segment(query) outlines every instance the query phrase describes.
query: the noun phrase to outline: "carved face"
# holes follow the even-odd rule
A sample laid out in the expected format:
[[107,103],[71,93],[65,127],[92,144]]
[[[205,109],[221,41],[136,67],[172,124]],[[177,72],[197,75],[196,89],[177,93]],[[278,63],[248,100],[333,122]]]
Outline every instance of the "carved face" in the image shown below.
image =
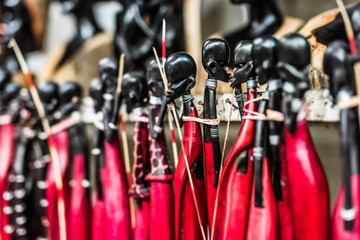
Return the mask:
[[129,113],[138,105],[146,102],[148,97],[148,93],[146,80],[144,76],[138,72],[130,72],[125,74],[124,74],[122,82],[122,95],[125,101],[127,108],[127,112]]
[[20,101],[24,103],[25,108],[32,113],[37,113],[35,104],[34,103],[32,100],[31,94],[30,93],[27,89],[23,88],[20,92]]
[[103,82],[105,92],[113,94],[115,91],[117,83],[118,73],[117,64],[115,60],[111,58],[103,58],[99,63],[100,80]]
[[276,72],[276,62],[277,64],[276,54],[277,40],[272,37],[265,37],[263,38],[259,38],[254,41],[254,45],[252,51],[253,56],[254,60],[255,70],[259,80],[259,83],[262,84],[266,83],[269,79],[269,78],[273,77]]
[[355,10],[354,11],[351,16],[351,20],[355,36],[355,39],[356,37],[357,41],[360,41],[360,10],[359,8]]
[[248,80],[254,75],[253,58],[252,53],[253,45],[252,41],[247,40],[243,40],[238,43],[235,48],[234,53],[234,63],[235,67],[233,69],[234,77],[238,83],[242,83],[247,81]]
[[342,41],[335,41],[328,45],[328,46],[324,56],[324,71],[329,77],[330,92],[335,99],[338,93],[343,86],[348,85],[352,85],[353,82],[351,64],[348,57],[349,55],[348,48],[348,44]]
[[196,82],[195,78],[196,76],[196,63],[190,55],[186,53],[181,52],[179,53],[175,53],[170,56],[167,60],[165,64],[165,69],[167,77],[169,84],[169,89],[174,92],[170,95],[171,99],[175,99],[185,94],[186,93],[190,93],[190,90],[195,86]]
[[57,109],[59,105],[59,94],[58,96],[59,91],[58,90],[59,88],[57,84],[53,82],[40,82],[38,86],[38,90],[40,98],[43,103],[46,115],[49,115],[54,113]]
[[304,68],[310,63],[311,57],[311,53],[310,46],[306,39],[297,33],[292,33],[294,34],[289,34],[283,37],[279,41],[279,43],[277,48],[278,60],[282,62],[285,62],[294,66],[298,68]]
[[[164,91],[164,84],[159,70],[158,65],[155,59],[153,59],[149,64],[147,68],[146,76],[148,89],[151,91],[154,96],[160,97],[164,96],[165,92]],[[160,60],[160,64],[162,64],[161,62]]]
[[210,78],[212,78],[226,82],[228,81],[230,75],[226,73],[229,69],[228,64],[229,66],[230,52],[229,45],[225,40],[221,39],[217,39],[213,38],[215,39],[210,39],[205,42],[202,49],[202,61],[204,69],[208,72]]
[[100,79],[95,79],[91,81],[89,89],[89,94],[94,101],[94,107],[96,112],[100,111],[103,104],[104,99],[103,98],[104,88],[103,84]]
[[61,107],[64,115],[68,115],[69,114],[73,111],[78,110],[80,106],[81,100],[82,91],[81,87],[78,83],[74,82],[66,82],[62,84],[61,84],[59,88],[59,92],[61,104]]
[[9,106],[10,102],[18,96],[20,91],[20,87],[19,86],[15,84],[9,83],[10,84],[6,84],[6,85],[1,93],[0,100],[0,113],[6,108]]
[[1,92],[4,88],[10,81],[11,76],[9,72],[3,69],[0,69],[0,90]]

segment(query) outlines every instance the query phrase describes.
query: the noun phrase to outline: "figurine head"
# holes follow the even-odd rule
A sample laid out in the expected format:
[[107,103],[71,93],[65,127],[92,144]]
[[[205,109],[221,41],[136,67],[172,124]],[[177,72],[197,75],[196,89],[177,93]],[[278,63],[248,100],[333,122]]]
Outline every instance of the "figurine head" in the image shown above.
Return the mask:
[[80,10],[80,7],[84,5],[92,4],[93,0],[88,1],[90,0],[85,1],[81,0],[59,0],[60,2],[64,13],[69,13],[73,12],[77,10]]
[[195,86],[196,82],[196,64],[193,58],[188,54],[183,52],[179,52],[173,54],[169,56],[165,64],[165,70],[169,85],[169,89],[173,91],[173,93],[171,96],[172,99],[175,99],[185,94],[186,93],[190,93],[190,90]]
[[38,90],[40,98],[43,104],[45,112],[46,115],[50,115],[54,113],[57,109],[59,105],[59,89],[58,85],[54,82],[46,81],[48,82],[40,82],[38,86]]
[[147,102],[148,96],[148,92],[147,83],[145,78],[140,72],[136,72],[135,71],[124,74],[122,81],[122,95],[125,100],[126,108],[128,113],[132,112],[132,110],[138,106]]
[[202,50],[202,63],[204,68],[209,75],[209,79],[210,78],[223,81],[228,83],[229,78],[229,74],[227,74],[230,56],[230,51],[228,43],[224,39],[220,39],[214,38],[215,39],[210,39],[206,41],[203,45]]
[[351,21],[354,32],[355,38],[358,42],[360,39],[360,8],[355,8],[355,9],[351,15]]
[[35,105],[32,99],[32,97],[28,89],[24,88],[22,89],[21,90],[19,94],[20,98],[21,99],[19,99],[21,103],[22,103],[26,110],[27,110],[33,114],[36,114],[37,116],[37,110]]
[[71,114],[71,112],[78,110],[79,110],[81,102],[82,93],[82,89],[80,85],[78,83],[74,82],[64,82],[66,83],[62,83],[59,87],[59,92],[61,104],[62,111],[64,116]]
[[107,93],[111,93],[111,94],[115,93],[117,83],[118,73],[118,68],[116,60],[112,58],[105,58],[101,60],[100,59],[99,66],[100,79],[103,83],[104,87],[104,91]]
[[89,94],[92,99],[93,99],[94,103],[94,108],[96,112],[102,111],[101,110],[104,101],[103,96],[104,90],[104,86],[101,80],[99,79],[95,79],[91,81],[89,89]]
[[329,77],[329,87],[331,95],[335,98],[337,97],[337,94],[344,85],[350,85],[350,89],[353,82],[352,71],[350,62],[348,57],[349,55],[349,48],[348,44],[343,41],[335,41],[328,45],[328,46],[324,56],[324,71]]
[[18,85],[11,83],[9,83],[5,85],[3,90],[1,94],[3,95],[0,98],[0,113],[2,112],[9,106],[10,102],[18,96],[20,91],[20,87]]
[[278,57],[278,61],[287,63],[299,69],[305,68],[310,63],[311,57],[311,51],[310,46],[308,42],[304,37],[297,33],[293,33],[285,36],[281,38],[278,42],[277,53]]
[[9,72],[3,68],[0,68],[0,91],[2,91],[5,87],[11,80],[11,76],[10,72]]
[[260,85],[265,84],[270,78],[275,77],[276,73],[276,67],[277,61],[276,50],[278,41],[272,36],[265,37],[254,39],[254,45],[252,51],[254,62],[255,69]]
[[[164,91],[164,85],[160,72],[157,62],[155,59],[152,59],[148,65],[146,73],[147,84],[148,88],[152,93],[155,96],[159,97],[164,96],[165,92]],[[162,64],[161,61],[160,59],[160,64]]]
[[[240,84],[245,82],[254,76],[253,56],[252,53],[253,46],[253,42],[248,40],[243,40],[238,43],[235,47],[234,52],[234,66],[233,70],[235,81],[237,81],[236,85]],[[245,67],[247,64],[249,68]]]

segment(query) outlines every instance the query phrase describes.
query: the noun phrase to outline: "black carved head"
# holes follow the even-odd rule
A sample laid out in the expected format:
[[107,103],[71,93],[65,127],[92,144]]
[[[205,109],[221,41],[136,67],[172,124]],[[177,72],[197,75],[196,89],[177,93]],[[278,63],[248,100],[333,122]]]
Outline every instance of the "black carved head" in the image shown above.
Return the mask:
[[22,104],[26,110],[27,110],[34,115],[37,115],[37,110],[35,105],[32,99],[32,97],[28,89],[24,88],[20,90],[19,97],[20,95],[19,100],[21,105]]
[[358,41],[360,41],[360,8],[355,8],[351,16],[351,21],[354,32],[355,38]]
[[118,68],[116,60],[112,58],[105,58],[99,61],[99,68],[100,80],[103,82],[104,86],[104,91],[107,93],[114,94],[116,89],[117,82],[118,76]]
[[343,41],[334,41],[328,45],[327,49],[324,56],[324,71],[329,77],[329,86],[331,95],[336,98],[338,92],[343,86],[347,85],[353,88],[353,78],[351,73],[353,72],[351,68],[351,64],[348,57],[349,55],[349,47],[347,43]]
[[68,115],[69,114],[74,111],[79,110],[81,104],[82,90],[81,86],[78,83],[74,82],[66,82],[61,84],[59,88],[59,92],[61,104],[61,108],[64,116]]
[[122,84],[122,97],[124,98],[126,106],[127,112],[129,113],[135,108],[142,104],[146,103],[148,98],[148,92],[147,83],[145,77],[139,72],[138,72],[132,71],[134,72],[129,72],[123,75]]
[[99,79],[95,79],[91,81],[89,89],[89,94],[92,99],[93,99],[94,103],[94,108],[96,112],[102,111],[101,110],[104,101],[103,96],[104,90],[104,86],[101,80]]
[[294,34],[289,34],[281,38],[278,45],[277,49],[278,57],[278,61],[285,62],[298,68],[304,68],[310,63],[311,57],[311,51],[310,46],[308,42],[304,37],[296,33],[292,33]]
[[253,57],[252,52],[253,46],[253,42],[248,40],[243,40],[238,43],[235,47],[234,52],[234,64],[233,73],[234,80],[232,84],[230,85],[233,87],[240,87],[241,84],[254,77],[255,73],[255,71],[253,63]]
[[274,37],[270,36],[266,37],[259,38],[254,40],[254,45],[252,50],[255,68],[256,73],[258,77],[259,82],[261,85],[266,83],[269,79],[276,76],[277,53],[276,53],[278,42]]
[[204,68],[209,75],[209,78],[220,80],[226,82],[229,80],[229,74],[227,74],[230,56],[230,51],[228,43],[224,39],[220,39],[214,38],[215,39],[210,39],[206,41],[203,45],[202,50],[202,63]]
[[20,91],[20,87],[18,85],[11,83],[9,83],[4,86],[3,91],[1,91],[0,102],[0,114],[7,108],[9,107],[10,102],[18,96]]
[[5,87],[11,80],[11,76],[10,72],[9,72],[5,69],[4,68],[0,68],[0,91],[2,91]]
[[[164,95],[165,94],[164,89],[164,85],[160,72],[157,62],[155,59],[152,59],[148,65],[146,73],[147,84],[148,88],[152,93],[155,96],[160,97]],[[160,60],[160,64],[162,64],[161,62]]]
[[172,90],[171,99],[175,99],[185,94],[186,93],[190,93],[190,90],[195,86],[196,82],[196,70],[197,72],[196,64],[193,58],[188,54],[184,52],[179,52],[173,54],[169,56],[165,64],[165,70],[169,85],[169,89]]
[[38,90],[40,98],[43,104],[45,112],[46,115],[50,115],[54,113],[57,109],[59,105],[59,89],[58,85],[54,82],[47,81],[45,82],[40,82],[38,86]]

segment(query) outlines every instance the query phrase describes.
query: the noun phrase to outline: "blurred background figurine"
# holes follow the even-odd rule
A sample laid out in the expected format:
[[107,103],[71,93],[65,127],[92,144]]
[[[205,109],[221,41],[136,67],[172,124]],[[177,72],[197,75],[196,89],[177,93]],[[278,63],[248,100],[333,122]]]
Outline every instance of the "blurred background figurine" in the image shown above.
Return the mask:
[[184,50],[183,17],[182,18],[183,8],[183,1],[179,0],[170,1],[168,0],[152,0],[148,1],[138,0],[134,1],[128,0],[119,0],[123,5],[123,10],[117,14],[116,21],[116,29],[113,42],[115,51],[115,55],[118,59],[121,53],[125,53],[127,57],[127,61],[126,65],[129,70],[143,70],[150,61],[153,54],[152,47],[161,48],[162,41],[161,37],[163,21],[164,18],[167,24],[166,29],[166,48],[168,52],[172,52]]

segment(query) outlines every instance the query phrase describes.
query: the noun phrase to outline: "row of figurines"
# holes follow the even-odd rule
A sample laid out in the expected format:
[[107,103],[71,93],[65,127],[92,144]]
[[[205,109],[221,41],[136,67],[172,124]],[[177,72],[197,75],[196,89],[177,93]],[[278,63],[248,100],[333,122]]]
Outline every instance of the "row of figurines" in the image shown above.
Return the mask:
[[[125,176],[125,171],[117,163],[122,162],[118,142],[115,135],[118,123],[117,113],[121,102],[125,101],[128,112],[134,111],[140,116],[136,130],[151,133],[145,138],[139,138],[139,132],[134,133],[134,161],[131,194],[140,199],[149,197],[157,202],[152,206],[164,205],[164,209],[171,210],[171,201],[164,201],[163,196],[157,196],[155,183],[172,180],[172,172],[162,133],[162,120],[171,102],[182,95],[184,104],[183,115],[197,117],[190,90],[195,86],[196,65],[191,56],[185,53],[174,53],[167,58],[164,68],[169,90],[165,92],[164,81],[157,61],[153,60],[148,66],[145,77],[139,72],[125,73],[122,79],[121,93],[115,91],[118,78],[118,65],[115,60],[107,59],[100,60],[100,78],[91,82],[90,95],[94,100],[95,112],[102,112],[103,132],[101,126],[95,135],[95,146],[92,153],[97,160],[96,175],[97,203],[104,201],[106,211],[113,219],[111,212],[116,213],[120,208],[117,203],[127,199],[127,180],[122,178],[108,180],[109,176]],[[0,130],[6,131],[9,123],[18,122],[20,131],[1,132],[2,145],[1,153],[5,160],[7,155],[3,155],[4,149],[13,149],[10,139],[14,138],[16,143],[14,157],[9,156],[6,173],[7,179],[2,185],[2,207],[10,222],[2,226],[2,233],[19,237],[28,236],[37,231],[44,235],[37,236],[56,238],[58,235],[56,197],[50,193],[56,189],[51,166],[48,162],[46,145],[34,105],[28,92],[24,91],[17,97],[20,89],[16,85],[9,83],[9,75],[1,71],[0,91],[2,91],[0,104],[1,114],[8,114],[12,117],[8,120],[2,116]],[[203,66],[209,75],[205,83],[204,112],[204,119],[216,119],[216,92],[217,80],[228,82],[234,87],[239,106],[249,106],[242,95],[241,84],[247,82],[248,90],[255,89],[259,85],[268,83],[267,90],[262,96],[268,100],[268,109],[284,113],[285,126],[289,132],[295,133],[298,113],[302,107],[302,98],[309,85],[309,74],[306,66],[310,63],[310,47],[305,38],[297,34],[290,34],[278,40],[272,37],[265,37],[250,41],[241,41],[234,50],[233,77],[228,74],[230,51],[226,41],[219,39],[209,39],[203,46]],[[63,170],[64,190],[67,194],[66,208],[70,215],[80,212],[77,203],[81,199],[82,217],[78,218],[85,228],[91,224],[88,216],[91,211],[89,193],[78,189],[89,188],[89,174],[84,171],[86,163],[86,139],[84,125],[75,124],[56,133],[57,151],[63,153]],[[47,115],[53,125],[61,123],[80,109],[81,99],[81,88],[78,84],[69,82],[58,86],[53,82],[39,83],[38,90]],[[325,71],[329,74],[332,91],[338,86],[351,96],[353,91],[348,62],[341,61],[349,56],[346,44],[336,42],[331,46],[325,56]],[[205,147],[206,162],[213,162],[206,176],[208,185],[218,186],[221,172],[221,159],[218,128],[204,124],[204,144],[212,148]],[[207,187],[207,215],[213,216],[216,193],[211,196],[211,188]],[[68,224],[69,234],[82,232],[85,239],[89,239],[89,232],[80,227],[73,228]],[[31,230],[26,216],[36,216],[37,221],[36,230]],[[124,232],[114,231],[127,220],[112,219],[119,224],[113,224],[112,230],[123,236]],[[201,163],[190,162],[196,175],[201,175]],[[26,206],[25,198],[30,202],[38,203],[41,208]],[[350,77],[342,80],[336,73],[340,70]],[[115,192],[123,193],[118,199],[107,199]],[[122,211],[129,213],[130,205],[124,204]],[[277,126],[273,129],[279,136],[282,128]],[[140,200],[136,203],[143,209],[145,202]],[[22,194],[25,186],[37,186],[28,188],[26,194]],[[260,114],[266,113],[264,108],[259,109]],[[190,135],[195,138],[202,138],[200,131],[198,136]],[[152,219],[156,219],[156,207]],[[153,231],[154,235],[159,236],[159,232]],[[152,93],[149,98],[148,89]],[[209,225],[213,218],[209,217]],[[28,169],[29,164],[34,167]]]

